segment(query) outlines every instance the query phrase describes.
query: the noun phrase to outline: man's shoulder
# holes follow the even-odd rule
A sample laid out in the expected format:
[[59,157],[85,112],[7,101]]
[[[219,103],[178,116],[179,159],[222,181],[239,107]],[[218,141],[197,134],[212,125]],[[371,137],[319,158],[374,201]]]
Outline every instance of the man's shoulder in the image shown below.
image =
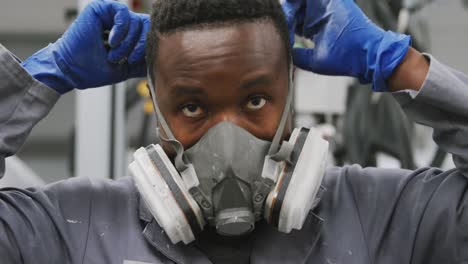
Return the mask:
[[[92,207],[94,211],[109,208],[122,208],[122,204],[128,207],[136,207],[138,200],[138,194],[132,178],[127,177],[116,180],[108,179],[93,179],[85,177],[73,178],[56,182],[37,189],[31,189],[33,192],[45,194],[50,202],[54,203],[54,207],[58,207],[67,210],[78,210],[80,209],[87,210]],[[114,207],[116,205],[120,206]]]
[[84,195],[94,193],[101,193],[117,195],[126,195],[135,192],[135,188],[133,180],[131,177],[125,177],[117,180],[109,179],[100,179],[84,177],[75,177],[77,178],[72,178],[55,182],[40,188],[44,192],[52,194],[64,194],[69,195],[74,194],[78,195],[82,194]]
[[354,165],[349,165],[341,167],[330,167],[326,170],[323,183],[325,187],[329,186],[347,184],[357,185],[364,184],[368,185],[375,184],[379,184],[389,182],[396,182],[407,181],[413,175],[418,175],[429,169],[425,168],[413,171],[402,169],[377,168],[373,167],[368,167],[364,168],[356,164]]

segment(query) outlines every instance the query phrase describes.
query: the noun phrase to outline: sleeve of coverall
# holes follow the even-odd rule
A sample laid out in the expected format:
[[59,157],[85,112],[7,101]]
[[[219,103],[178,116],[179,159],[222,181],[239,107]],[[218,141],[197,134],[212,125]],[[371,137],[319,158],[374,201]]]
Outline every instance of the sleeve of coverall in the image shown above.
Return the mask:
[[60,96],[57,92],[32,78],[21,66],[18,61],[5,47],[0,44],[0,178],[5,174],[5,158],[15,154],[18,149],[22,146],[34,125],[47,115]]
[[[0,194],[0,263],[59,263],[58,260],[46,261],[46,256],[52,257],[54,252],[67,252],[59,248],[68,246],[65,241],[63,223],[60,219],[61,215],[60,210],[56,210],[58,201],[48,196],[40,190],[1,189]],[[47,115],[59,97],[58,93],[33,79],[21,66],[17,59],[5,48],[0,43],[0,177],[4,175],[5,165],[5,158],[14,154],[24,142],[34,125]],[[43,252],[43,254],[34,254],[38,252]]]
[[370,261],[376,263],[404,263],[434,264],[439,263],[468,263],[468,76],[444,65],[428,55],[426,55],[430,62],[430,69],[422,88],[418,93],[400,92],[393,94],[403,109],[410,118],[419,123],[434,128],[433,137],[440,148],[452,154],[457,168],[448,171],[432,168],[424,168],[413,171],[369,168],[363,169],[358,166],[350,166],[337,173],[351,195],[350,197],[360,219],[363,234],[367,242]]

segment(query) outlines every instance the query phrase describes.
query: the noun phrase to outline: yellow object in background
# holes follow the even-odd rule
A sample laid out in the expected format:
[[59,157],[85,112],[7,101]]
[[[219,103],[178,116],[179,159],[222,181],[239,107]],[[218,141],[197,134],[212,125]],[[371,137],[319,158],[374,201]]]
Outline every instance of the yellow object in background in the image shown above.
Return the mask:
[[144,113],[146,114],[150,114],[154,112],[154,108],[153,103],[151,99],[149,89],[147,85],[147,81],[145,80],[143,80],[139,82],[136,88],[137,89],[137,93],[144,99]]
[[139,95],[144,98],[150,98],[150,94],[149,89],[147,85],[147,81],[145,80],[143,80],[139,82],[136,88]]
[[154,108],[153,104],[151,100],[145,100],[144,106],[144,110],[145,114],[149,114],[154,112]]

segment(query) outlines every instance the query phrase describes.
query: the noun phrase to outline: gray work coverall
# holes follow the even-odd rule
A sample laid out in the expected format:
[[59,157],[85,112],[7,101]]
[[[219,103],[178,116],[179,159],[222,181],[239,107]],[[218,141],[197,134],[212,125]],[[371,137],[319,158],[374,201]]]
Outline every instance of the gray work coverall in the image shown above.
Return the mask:
[[[411,171],[395,169],[362,168],[358,166],[328,169],[323,184],[326,189],[318,205],[309,215],[302,230],[286,234],[279,233],[267,224],[259,223],[253,233],[254,239],[250,248],[250,263],[289,263],[364,264],[368,263],[399,264],[413,263],[424,264],[468,263],[468,77],[431,58],[430,71],[421,91],[417,95],[404,92],[395,95],[405,112],[416,121],[434,128],[434,138],[441,148],[453,154],[457,168],[449,171],[427,168]],[[76,178],[55,183],[42,188],[18,189],[4,189],[0,191],[0,263],[127,263],[211,263],[209,259],[194,243],[173,245],[140,201],[138,193],[131,178],[127,177],[117,181]],[[47,114],[59,97],[55,91],[34,80],[5,48],[0,46],[0,174],[4,169],[4,157],[14,154],[27,137],[33,126]]]

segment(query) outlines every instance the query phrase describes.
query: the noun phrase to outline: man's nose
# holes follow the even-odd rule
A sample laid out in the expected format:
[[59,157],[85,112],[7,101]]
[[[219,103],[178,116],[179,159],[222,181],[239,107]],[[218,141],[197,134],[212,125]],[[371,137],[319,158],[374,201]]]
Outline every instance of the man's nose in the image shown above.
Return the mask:
[[225,111],[217,113],[212,119],[212,123],[211,126],[214,126],[222,122],[230,122],[238,126],[241,126],[241,119],[239,111],[231,110],[227,110],[229,111]]

